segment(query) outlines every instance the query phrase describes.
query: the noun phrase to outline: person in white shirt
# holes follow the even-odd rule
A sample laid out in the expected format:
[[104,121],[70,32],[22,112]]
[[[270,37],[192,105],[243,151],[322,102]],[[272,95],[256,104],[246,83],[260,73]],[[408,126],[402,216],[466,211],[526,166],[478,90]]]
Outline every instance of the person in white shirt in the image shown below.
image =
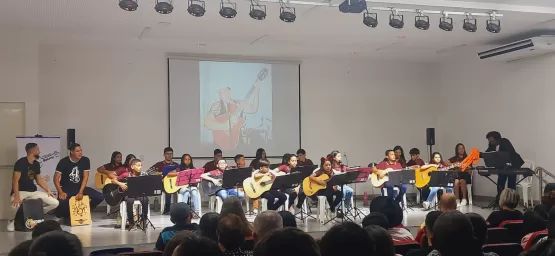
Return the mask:
[[[261,196],[261,198],[267,199],[268,203],[267,210],[275,210],[279,209],[279,207],[283,205],[287,199],[287,197],[285,193],[275,190],[269,190],[271,191],[264,192]],[[255,181],[265,176],[270,176],[274,180],[278,174],[269,169],[270,162],[264,159],[260,159],[258,163],[258,169],[253,172],[252,176]],[[276,203],[276,199],[278,199],[277,201]]]

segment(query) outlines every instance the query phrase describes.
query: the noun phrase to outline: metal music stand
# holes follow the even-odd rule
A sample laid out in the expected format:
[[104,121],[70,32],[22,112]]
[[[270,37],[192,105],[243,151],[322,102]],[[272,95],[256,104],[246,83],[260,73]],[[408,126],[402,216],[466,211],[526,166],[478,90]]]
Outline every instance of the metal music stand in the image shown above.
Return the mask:
[[243,181],[248,178],[252,176],[252,168],[248,167],[244,168],[237,168],[226,170],[223,172],[222,181],[222,188],[227,189],[236,189],[236,194],[239,195],[239,188],[243,188]]
[[[332,177],[327,183],[327,186],[341,186],[342,192],[344,189],[344,185],[354,183],[356,182],[361,172],[359,171],[353,171],[351,172],[346,172],[341,174],[337,174]],[[324,225],[332,221],[336,221],[337,217],[337,215],[331,219],[324,223]],[[344,214],[344,217],[341,222],[343,222],[345,218],[347,218]],[[344,204],[343,200],[342,199],[342,203],[344,207]],[[354,220],[348,219],[352,222]],[[343,207],[342,207],[343,210],[345,208]]]
[[[413,169],[407,169],[400,171],[401,175],[401,180],[400,184],[406,184],[414,186],[415,182],[415,170]],[[403,208],[413,210],[412,206],[416,205],[416,202],[409,200],[411,199],[407,197],[407,201],[408,201],[407,205],[403,205]],[[410,205],[408,204],[409,202],[410,204]]]
[[[278,177],[286,177],[287,180],[285,180],[290,182],[293,187],[289,187],[291,188],[298,187],[293,185],[303,186],[302,185],[303,180],[311,175],[313,171],[307,171],[314,166],[307,166],[309,167],[293,168],[291,174],[276,177],[276,181]],[[305,212],[302,206],[299,212],[295,214],[295,216],[300,215],[300,217],[295,217],[303,221],[307,218],[317,219],[313,216],[312,216],[310,207],[306,206],[308,211]],[[273,186],[272,184],[272,188],[273,188],[275,184],[275,180]],[[300,190],[299,188],[299,192],[300,194]]]
[[291,170],[291,174],[296,173],[301,173],[306,177],[310,176],[314,171],[314,170],[318,168],[318,166],[316,165],[310,165],[306,166],[300,166],[296,167]]
[[[176,186],[180,186],[189,185],[187,189],[189,190],[189,195],[188,199],[189,205],[190,205],[194,216],[201,218],[198,214],[194,209],[194,201],[192,198],[192,191],[191,187],[193,186],[197,186],[201,181],[201,176],[204,172],[204,169],[200,168],[196,169],[190,169],[179,172],[176,181]],[[198,192],[198,187],[197,190]]]
[[351,168],[347,169],[347,172],[359,171],[359,175],[354,183],[353,196],[354,200],[353,201],[353,205],[350,209],[346,209],[345,214],[345,215],[349,214],[355,219],[360,216],[364,216],[364,214],[356,205],[356,184],[359,183],[366,183],[369,179],[369,177],[372,172],[372,167],[358,167],[354,168]]
[[[430,178],[429,187],[452,188],[453,188],[455,179],[457,172],[453,171],[433,171],[431,172],[430,173]],[[432,208],[436,209],[438,205],[438,203],[436,203],[433,207],[429,207]],[[436,193],[436,197],[438,196]],[[439,202],[439,200],[436,201]]]
[[[128,178],[127,184],[128,188],[125,194],[129,197],[140,198],[143,200],[148,200],[147,196],[160,196],[162,193],[162,175],[146,175],[148,176],[143,176]],[[146,232],[147,225],[150,225],[154,230],[155,228],[150,220],[147,213],[140,214],[137,222],[135,222],[133,226],[129,227],[129,231],[135,226],[141,223],[140,229]],[[149,210],[147,209],[140,209],[143,210]]]

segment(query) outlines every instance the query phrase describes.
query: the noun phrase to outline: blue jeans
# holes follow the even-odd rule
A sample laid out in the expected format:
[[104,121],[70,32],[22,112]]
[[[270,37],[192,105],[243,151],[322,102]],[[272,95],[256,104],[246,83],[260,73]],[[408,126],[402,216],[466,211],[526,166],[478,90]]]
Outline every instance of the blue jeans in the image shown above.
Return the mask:
[[[383,188],[387,190],[387,195],[390,197],[394,198],[397,202],[401,202],[403,197],[406,192],[407,188],[407,186],[406,184],[394,185],[388,182],[386,182],[383,187]],[[394,186],[398,187],[399,189],[399,194],[397,195],[395,195]],[[383,194],[383,189],[382,191],[382,196]]]
[[[188,203],[189,199],[189,191],[191,191],[192,206],[193,206],[195,212],[199,213],[201,206],[201,199],[197,187],[191,187],[190,189],[188,188],[184,188],[180,189],[178,193],[182,195],[182,202]],[[189,202],[189,205],[191,205],[191,202]]]
[[[430,193],[426,201],[430,203],[433,201],[434,197],[436,197],[437,193],[439,189],[443,189],[444,188],[436,187],[431,187],[430,189]],[[453,193],[453,188],[445,188],[446,192],[449,193]]]
[[[351,206],[351,199],[353,195],[353,189],[350,187],[345,185],[343,188],[341,188],[341,186],[338,187],[343,190],[343,194],[344,202],[346,209],[349,209]],[[341,209],[341,203],[338,207],[338,209]]]
[[244,199],[244,192],[237,189],[229,189],[225,190],[221,190],[216,194],[223,200],[224,200],[229,196],[235,196],[239,198],[240,199]]

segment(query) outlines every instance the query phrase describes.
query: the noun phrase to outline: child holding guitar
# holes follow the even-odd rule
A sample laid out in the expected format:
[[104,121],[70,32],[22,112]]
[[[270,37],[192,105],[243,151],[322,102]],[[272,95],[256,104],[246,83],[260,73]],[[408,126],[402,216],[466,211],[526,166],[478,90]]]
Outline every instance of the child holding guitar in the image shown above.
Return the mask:
[[[223,174],[227,167],[227,163],[224,159],[218,158],[216,161],[217,165],[217,169],[203,174],[201,176],[202,179],[208,181],[212,183],[217,187],[222,187],[222,182]],[[215,194],[223,200],[224,200],[229,196],[235,196],[241,199],[245,198],[244,192],[240,190],[235,188],[227,189],[223,189],[219,188],[219,191]]]
[[[438,152],[434,152],[430,161],[429,164],[424,165],[419,169],[424,170],[431,168],[435,168],[439,171],[445,170],[449,168],[444,164],[442,157],[442,155]],[[432,187],[431,186],[429,195],[426,201],[423,202],[423,205],[424,209],[429,209],[432,201],[436,196],[438,191],[441,187]],[[454,193],[452,188],[446,188],[446,192],[450,193]]]
[[[383,179],[389,171],[395,171],[403,169],[403,166],[397,160],[394,150],[389,149],[385,151],[386,158],[372,169],[372,173],[378,176],[379,179]],[[407,184],[402,184],[396,185],[399,189],[399,194],[397,195],[394,194],[394,185],[390,182],[385,182],[382,187],[387,190],[387,196],[394,198],[396,202],[401,202],[405,193],[407,189]]]
[[[131,197],[126,197],[125,201],[127,205],[127,219],[129,223],[129,227],[133,227],[133,229],[136,229],[135,220],[133,216],[133,205],[136,200],[139,200],[141,204],[141,213],[143,218],[146,218],[149,209],[148,204],[148,198],[146,197],[137,198]],[[134,159],[129,162],[130,172],[126,175],[121,175],[117,178],[122,177],[129,178],[133,177],[142,176],[141,167],[142,169],[142,163],[140,159]],[[125,190],[128,188],[125,186]]]
[[[267,206],[268,210],[276,210],[284,204],[287,199],[287,197],[285,193],[275,190],[270,190],[263,193],[260,197],[268,200],[268,204]],[[270,162],[264,159],[260,159],[257,164],[259,169],[253,172],[252,176],[255,181],[262,179],[264,177],[271,177],[271,180],[274,180],[278,174],[273,171],[269,169]],[[277,203],[274,199],[278,199]]]

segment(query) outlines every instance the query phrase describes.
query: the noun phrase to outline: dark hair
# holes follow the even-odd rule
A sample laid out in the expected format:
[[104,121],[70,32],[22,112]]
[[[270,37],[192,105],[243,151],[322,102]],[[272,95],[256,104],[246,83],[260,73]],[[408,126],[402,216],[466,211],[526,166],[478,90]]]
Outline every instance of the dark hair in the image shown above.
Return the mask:
[[371,201],[369,209],[370,208],[370,213],[377,212],[384,214],[388,220],[388,224],[387,229],[392,228],[401,225],[403,218],[403,211],[399,205],[394,199],[388,196],[378,196]]
[[263,148],[258,148],[255,155],[255,160],[259,160],[262,159],[262,156],[265,151]]
[[173,254],[181,256],[222,256],[224,255],[217,243],[207,238],[194,236],[190,236],[183,239],[176,250]]
[[236,215],[231,214],[222,218],[221,217],[218,227],[217,231],[218,237],[218,242],[227,250],[235,250],[241,248],[245,242],[245,237],[241,229],[241,219]]
[[488,226],[486,220],[480,215],[476,213],[470,212],[472,213],[466,213],[465,216],[469,219],[472,224],[474,236],[477,240],[477,241],[481,248],[481,246],[485,245],[487,240]]
[[396,256],[393,240],[391,236],[386,229],[380,226],[376,225],[368,225],[365,229],[369,236],[375,246],[375,251],[374,255],[385,256]]
[[374,255],[374,245],[368,233],[359,225],[353,222],[344,222],[331,227],[322,238],[320,244],[321,256],[339,256],[345,254],[345,248],[349,248],[349,250],[356,251],[358,255],[368,255],[366,256]]
[[487,133],[486,137],[487,139],[492,138],[497,141],[501,140],[501,134],[499,132],[495,131],[491,131]]
[[253,253],[254,256],[285,256],[283,255],[292,256],[320,256],[320,251],[315,241],[312,236],[299,229],[290,227],[288,228],[277,229],[269,232],[269,233],[262,237],[255,247]]
[[463,154],[463,158],[466,158],[467,156],[466,150],[465,146],[463,145],[465,144],[460,143],[456,144],[455,151],[455,155],[453,156],[458,157],[458,150],[459,146],[463,146],[463,148],[465,148],[465,150]]
[[362,227],[365,228],[368,226],[372,225],[376,225],[387,229],[389,225],[387,217],[382,213],[378,212],[373,212],[368,215],[362,220]]
[[[331,165],[333,162],[333,160],[329,160],[333,158],[331,154],[328,154],[326,158],[321,158],[320,164],[320,168],[323,170],[325,162],[329,161]],[[332,167],[333,169],[333,166]]]
[[[121,152],[117,151],[114,151],[111,156],[110,163],[114,166],[116,166],[116,158],[118,155],[122,155]],[[121,164],[120,162],[119,164]]]
[[163,256],[172,256],[173,252],[178,245],[185,239],[185,238],[196,235],[193,232],[186,230],[177,233],[169,240],[165,246],[163,254]]
[[136,159],[136,156],[133,154],[128,154],[125,159],[124,165],[122,166],[129,167],[130,165],[130,163],[129,163],[132,159]]
[[441,160],[439,164],[444,165],[445,165],[441,153],[437,152],[433,152],[431,156],[430,162],[428,163],[433,164],[435,164],[435,162],[434,158],[436,154],[440,156]]
[[444,212],[438,211],[432,211],[428,213],[425,218],[425,227],[429,229],[433,234],[433,227],[437,219]]
[[400,160],[402,161],[406,161],[403,148],[400,146],[398,145],[393,148],[394,151],[398,150],[402,151],[401,152]]
[[306,155],[306,151],[303,149],[298,149],[296,153],[298,155],[302,155],[300,154],[305,155]]
[[549,212],[548,229],[548,238],[552,239],[555,238],[555,207],[552,207]]
[[291,158],[296,157],[298,157],[294,154],[288,154],[288,156],[286,160],[286,163],[285,163],[288,167],[289,165],[289,161],[290,163]]
[[257,164],[258,169],[262,168],[263,167],[269,167],[270,163],[268,160],[264,159],[260,159]]
[[390,152],[394,152],[394,150],[390,149],[389,149],[385,151],[385,156],[387,157],[388,156]]
[[213,154],[214,156],[218,154],[223,154],[222,150],[220,149],[215,149],[213,152]]
[[420,154],[420,150],[417,148],[412,148],[411,150],[410,148],[409,154],[412,155]]
[[83,248],[81,243],[78,237],[71,233],[63,231],[53,231],[46,233],[34,240],[30,248],[28,256],[52,256],[56,255],[73,256],[83,256]]
[[174,151],[171,147],[168,147],[164,148],[164,154],[168,152],[174,153],[172,152]]
[[132,166],[138,163],[139,163],[143,162],[139,159],[134,159],[130,161],[129,166]]
[[547,220],[549,219],[549,214],[548,210],[546,206],[542,204],[539,204],[534,206],[533,210],[539,214],[540,215],[542,219]]
[[[181,170],[189,169],[193,169],[195,168],[193,162],[193,160],[190,154],[183,154],[181,158],[180,167]],[[185,165],[185,158],[188,156],[191,160],[191,161],[189,165]]]
[[199,227],[198,232],[200,236],[206,237],[213,240],[214,241],[218,242],[217,231],[220,219],[220,214],[215,212],[210,212],[205,214],[201,217],[201,218],[199,222]]
[[544,241],[537,243],[533,246],[527,250],[520,254],[520,255],[527,256],[551,256],[555,255],[555,240],[551,239],[549,239]]
[[27,143],[25,146],[25,151],[28,152],[32,149],[38,146],[38,144],[36,143]]
[[32,232],[32,238],[34,239],[48,232],[53,231],[57,231],[55,230],[61,231],[62,229],[60,225],[57,221],[53,220],[47,220],[45,221],[40,223],[35,226]]
[[237,215],[241,223],[241,230],[242,234],[246,237],[252,235],[252,230],[243,210],[240,199],[235,196],[230,196],[224,200],[222,206],[221,210],[220,215],[223,218],[230,215]]
[[524,234],[527,234],[532,233],[538,231],[545,230],[547,227],[545,220],[535,211],[526,211],[523,215],[523,228]]
[[[333,164],[337,161],[335,161],[335,157],[339,154],[341,153],[337,150],[333,150],[330,154],[332,157],[331,164],[332,162],[332,166],[333,168]],[[338,164],[341,164],[341,161],[339,161]]]
[[240,154],[237,154],[234,158],[235,163],[238,163],[239,159],[243,157],[244,159],[244,155]]
[[292,227],[296,228],[297,226],[296,220],[294,215],[291,212],[287,211],[279,211],[278,214],[282,217],[283,223],[283,227]]
[[14,247],[8,254],[8,256],[25,256],[29,255],[30,248],[33,242],[33,240],[27,240],[23,242]]
[[[436,221],[433,227],[432,245],[434,249],[438,250],[441,255],[458,256],[482,255],[481,247],[474,236],[473,226],[470,220],[463,214],[457,211],[451,211],[442,214]],[[466,246],[459,246],[462,244]]]
[[78,147],[80,147],[82,146],[78,143],[72,143],[69,147],[68,149],[71,151],[76,151],[74,150]]
[[287,164],[290,158],[289,156],[291,155],[289,153],[285,153],[282,157],[282,164]]

